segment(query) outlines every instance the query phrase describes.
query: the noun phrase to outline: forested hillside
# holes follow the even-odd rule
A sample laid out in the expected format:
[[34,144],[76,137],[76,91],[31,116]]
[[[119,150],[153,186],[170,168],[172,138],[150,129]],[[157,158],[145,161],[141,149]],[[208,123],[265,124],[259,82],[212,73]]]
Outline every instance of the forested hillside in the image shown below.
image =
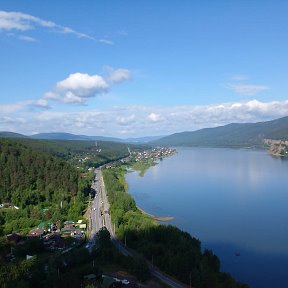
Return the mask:
[[189,146],[212,147],[222,147],[245,148],[255,147],[262,148],[264,147],[264,139],[271,139],[284,140],[288,139],[288,117],[282,118],[270,121],[254,123],[234,123],[219,127],[202,129],[197,131],[176,133],[153,142],[154,145],[177,146]]
[[[85,167],[93,167],[97,166],[125,157],[129,155],[128,147],[127,144],[105,141],[85,141],[45,140],[25,138],[14,138],[13,141],[24,145],[37,151],[48,153],[52,155],[69,161],[72,165],[76,166]],[[129,145],[130,151],[135,151],[143,149],[143,146],[139,145]]]
[[3,131],[0,132],[0,137],[3,138],[28,138],[28,136],[25,136],[25,135],[13,132]]
[[37,152],[20,144],[2,140],[0,143],[0,201],[3,202],[12,201],[15,205],[19,205],[23,206],[33,204],[33,205],[46,200],[44,199],[51,200],[54,194],[61,191],[65,191],[73,195],[77,195],[78,172],[65,162],[43,153]]
[[[63,221],[68,218],[75,220],[82,215],[86,207],[85,198],[90,191],[90,182],[91,178],[81,178],[80,173],[68,163],[51,155],[34,150],[14,141],[0,139],[0,203],[9,207],[0,209],[0,235],[18,231],[28,232],[29,229],[36,226],[42,221]],[[19,208],[12,208],[15,206]]]

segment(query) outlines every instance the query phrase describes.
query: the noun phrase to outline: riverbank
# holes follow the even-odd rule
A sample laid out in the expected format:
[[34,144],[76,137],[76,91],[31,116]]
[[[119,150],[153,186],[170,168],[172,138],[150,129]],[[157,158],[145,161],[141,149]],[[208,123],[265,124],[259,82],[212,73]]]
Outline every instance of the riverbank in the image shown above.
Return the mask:
[[127,166],[119,164],[102,171],[110,205],[110,212],[115,228],[117,238],[124,243],[127,247],[136,251],[164,272],[182,282],[187,284],[191,283],[192,287],[207,287],[207,282],[209,279],[209,287],[217,287],[221,288],[228,287],[222,283],[229,283],[229,287],[234,288],[247,288],[247,285],[236,282],[229,274],[220,272],[220,262],[217,256],[211,250],[202,250],[200,241],[186,232],[181,230],[175,226],[169,225],[161,225],[161,223],[137,206],[135,201],[125,188],[125,173],[127,173]]
[[154,166],[158,164],[157,163],[156,160],[151,159],[147,159],[149,160],[143,161],[144,160],[137,162],[133,163],[131,166],[132,169],[137,171],[139,172],[139,176],[143,177],[145,174],[145,173],[149,168]]
[[288,141],[284,140],[277,140],[269,139],[265,139],[264,142],[269,148],[268,151],[272,156],[280,157],[284,157],[287,158],[288,156]]
[[157,160],[158,161],[162,161],[163,158],[169,157],[177,153],[176,149],[172,149],[167,147],[157,147],[159,148],[155,148],[148,150],[147,150],[140,152],[135,153],[132,158],[132,162],[130,165],[133,169],[139,171],[139,176],[143,177],[145,173],[149,168],[154,166],[158,164]]
[[148,213],[142,209],[138,206],[137,205],[137,209],[140,210],[141,213],[150,217],[154,220],[158,222],[165,222],[169,221],[174,220],[174,217],[170,216],[156,216],[152,214]]

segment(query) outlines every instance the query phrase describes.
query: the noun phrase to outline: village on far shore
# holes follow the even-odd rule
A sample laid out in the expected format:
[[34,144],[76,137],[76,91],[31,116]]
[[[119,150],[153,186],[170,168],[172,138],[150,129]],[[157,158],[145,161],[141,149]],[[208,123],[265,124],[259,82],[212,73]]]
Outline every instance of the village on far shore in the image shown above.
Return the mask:
[[158,147],[152,149],[146,150],[142,152],[134,152],[135,161],[137,162],[146,159],[150,159],[155,160],[159,159],[161,160],[163,158],[168,157],[176,153],[176,149],[174,149],[166,147]]

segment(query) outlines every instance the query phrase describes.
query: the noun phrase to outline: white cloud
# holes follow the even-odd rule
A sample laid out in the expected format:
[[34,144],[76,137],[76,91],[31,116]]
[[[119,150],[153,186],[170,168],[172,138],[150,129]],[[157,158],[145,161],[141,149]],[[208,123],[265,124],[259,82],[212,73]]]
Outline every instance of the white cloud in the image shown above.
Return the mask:
[[59,97],[57,93],[50,91],[49,91],[45,93],[44,97],[45,99],[58,100]]
[[126,126],[130,125],[134,122],[136,121],[136,117],[135,114],[131,114],[133,115],[123,116],[118,116],[117,119],[117,123],[122,126]]
[[131,73],[128,69],[120,68],[117,69],[107,66],[103,68],[109,73],[107,80],[113,83],[119,83],[124,81],[132,79],[131,78]]
[[151,122],[158,122],[162,120],[162,118],[160,114],[152,113],[150,113],[147,117],[147,119]]
[[92,75],[80,73],[71,74],[65,79],[56,83],[55,88],[53,91],[46,92],[45,97],[47,99],[57,100],[61,101],[65,103],[85,103],[86,98],[93,97],[96,95],[103,93],[107,91],[109,87],[108,83],[104,79],[104,78],[98,75]]
[[[220,103],[208,105],[166,107],[144,106],[130,106],[116,107],[104,110],[95,110],[76,112],[59,112],[51,110],[30,109],[32,104],[27,104],[0,105],[0,131],[8,130],[31,135],[33,131],[43,132],[63,131],[73,133],[92,135],[120,136],[124,135],[126,136],[164,135],[184,131],[191,131],[203,128],[223,125],[234,122],[242,123],[264,121],[278,118],[288,116],[288,100],[282,101],[278,101],[264,102],[256,100],[251,101],[224,103]],[[43,101],[42,106],[47,105]]]
[[[15,31],[19,31],[24,32],[35,29],[39,27],[45,28],[57,32],[65,34],[71,34],[79,38],[83,38],[95,41],[99,43],[107,44],[109,45],[113,45],[113,42],[106,39],[97,39],[92,36],[75,30],[69,27],[65,26],[59,25],[51,21],[44,20],[40,18],[27,14],[20,12],[14,12],[0,11],[0,30],[8,32]],[[20,35],[18,39],[29,41],[33,41],[34,37]]]
[[67,104],[71,103],[76,104],[74,103],[81,104],[85,102],[82,97],[80,97],[74,94],[73,92],[70,91],[66,92],[63,96],[62,101]]
[[224,86],[227,88],[233,90],[237,93],[242,95],[251,96],[255,95],[259,93],[269,89],[269,87],[264,85],[245,84],[241,84],[229,83]]
[[63,80],[58,82],[56,86],[58,90],[67,90],[78,91],[78,95],[79,94],[83,95],[84,98],[86,94],[90,95],[90,90],[98,90],[102,91],[108,88],[108,84],[106,82],[101,76],[78,73],[73,73],[75,74],[70,74],[69,77]]
[[38,25],[43,27],[52,28],[58,26],[54,23],[50,21],[43,20],[41,19],[28,14],[26,14],[19,12],[12,12],[0,11],[0,29],[9,31],[14,30],[18,30],[25,31],[33,29],[34,25]]
[[232,76],[231,79],[231,80],[236,81],[242,81],[247,80],[250,78],[248,76],[240,74],[236,74]]
[[[59,25],[57,25],[58,31],[59,32],[66,34],[73,34],[79,38],[84,38],[97,41],[100,42],[102,42],[98,40],[91,36],[84,33],[78,32],[68,27],[64,27]],[[105,44],[107,44],[106,42]]]
[[18,38],[21,40],[29,42],[36,42],[36,39],[32,37],[28,36],[20,35]]
[[19,103],[7,104],[0,104],[0,113],[3,114],[8,114],[17,112],[25,108],[26,106],[26,104],[22,102],[17,102]]
[[105,69],[109,69],[109,75],[107,80],[103,77],[99,75],[91,75],[84,73],[76,73],[70,74],[67,78],[56,83],[55,88],[51,91],[46,92],[44,98],[50,100],[55,100],[60,101],[67,104],[82,104],[86,102],[87,98],[94,97],[102,94],[107,92],[113,83],[114,84],[119,83],[124,81],[130,79],[131,75],[130,71],[126,69],[115,69],[110,67],[108,68],[106,67]]
[[114,45],[114,42],[110,40],[104,39],[99,39],[98,42],[109,45]]
[[51,108],[47,100],[42,98],[35,100],[28,100],[27,103],[28,106],[32,106],[38,108],[49,109]]
[[32,100],[28,100],[11,104],[0,104],[0,113],[4,115],[5,114],[7,115],[20,112],[28,109],[31,108],[49,109],[51,108],[49,105],[47,100],[45,99],[43,99],[39,98],[41,99]]

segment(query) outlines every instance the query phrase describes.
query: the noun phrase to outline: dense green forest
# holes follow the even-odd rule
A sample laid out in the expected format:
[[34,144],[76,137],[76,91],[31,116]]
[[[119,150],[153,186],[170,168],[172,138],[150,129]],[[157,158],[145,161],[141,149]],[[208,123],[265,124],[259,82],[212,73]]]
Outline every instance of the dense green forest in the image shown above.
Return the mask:
[[135,201],[127,192],[124,176],[125,170],[122,166],[118,166],[112,169],[103,169],[103,175],[109,199],[112,220],[115,224],[117,237],[122,240],[126,239],[126,243],[129,247],[134,249],[158,266],[161,270],[185,283],[190,284],[190,280],[193,287],[202,288],[211,288],[215,287],[232,288],[249,287],[246,285],[238,283],[228,274],[220,272],[220,262],[218,258],[212,251],[207,250],[201,251],[201,242],[197,239],[175,227],[170,225],[161,225],[152,220],[149,216],[140,212],[136,206]]
[[11,201],[16,205],[24,206],[37,204],[37,203],[51,200],[56,191],[63,190],[73,195],[76,195],[78,189],[77,184],[78,172],[67,163],[59,160],[47,154],[37,152],[20,144],[1,140],[0,145],[0,201],[3,202]]
[[[56,156],[69,161],[76,166],[83,166],[87,167],[98,166],[107,163],[111,161],[116,160],[129,155],[128,150],[126,145],[120,143],[101,141],[75,141],[53,140],[40,140],[24,138],[13,140],[39,151],[48,153],[52,155]],[[80,159],[84,159],[85,157],[89,158],[84,161],[84,166]]]
[[0,234],[7,234],[13,232],[22,232],[27,233],[29,229],[36,226],[42,221],[62,222],[70,218],[74,220],[81,217],[87,205],[87,197],[90,192],[90,183],[92,175],[81,179],[79,171],[65,161],[43,152],[36,151],[17,142],[2,139],[0,142],[0,203],[5,204],[4,208],[0,209]]
[[[44,140],[27,138],[21,137],[23,138],[10,138],[14,143],[18,143],[30,148],[35,151],[44,152],[67,161],[71,164],[76,167],[86,168],[91,167],[97,167],[104,164],[129,156],[128,145],[123,143],[119,143],[107,141],[87,141],[75,140],[71,141],[59,140]],[[141,145],[129,144],[130,151],[139,151],[144,149],[148,145]]]

